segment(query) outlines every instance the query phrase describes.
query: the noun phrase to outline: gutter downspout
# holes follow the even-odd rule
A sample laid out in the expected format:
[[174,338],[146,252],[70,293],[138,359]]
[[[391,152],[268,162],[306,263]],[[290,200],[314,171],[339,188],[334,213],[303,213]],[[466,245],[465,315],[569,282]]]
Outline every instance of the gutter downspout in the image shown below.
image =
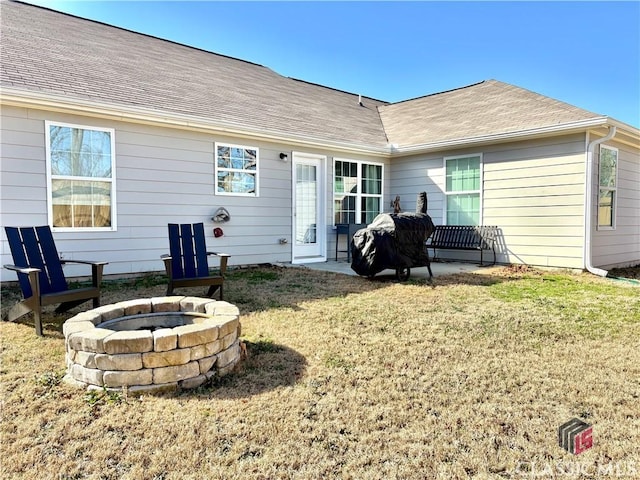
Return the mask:
[[592,265],[592,214],[593,166],[593,159],[596,146],[611,139],[615,136],[617,130],[616,126],[610,126],[608,134],[604,137],[593,141],[588,144],[586,160],[585,199],[585,226],[584,237],[585,241],[584,254],[584,261],[585,267],[589,272],[606,278],[608,271],[597,268]]

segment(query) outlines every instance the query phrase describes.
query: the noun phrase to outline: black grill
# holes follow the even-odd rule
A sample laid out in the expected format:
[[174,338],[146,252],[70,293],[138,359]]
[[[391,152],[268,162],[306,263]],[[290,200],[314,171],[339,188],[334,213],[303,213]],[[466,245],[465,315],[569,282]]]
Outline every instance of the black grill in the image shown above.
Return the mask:
[[386,269],[396,270],[397,279],[404,280],[409,279],[411,267],[428,267],[430,276],[432,276],[429,257],[425,243],[435,229],[432,219],[426,212],[427,208],[426,193],[422,192],[418,197],[417,213],[403,213],[380,214],[365,228],[359,230],[354,234],[351,244],[352,261],[351,268],[360,275],[371,277]]

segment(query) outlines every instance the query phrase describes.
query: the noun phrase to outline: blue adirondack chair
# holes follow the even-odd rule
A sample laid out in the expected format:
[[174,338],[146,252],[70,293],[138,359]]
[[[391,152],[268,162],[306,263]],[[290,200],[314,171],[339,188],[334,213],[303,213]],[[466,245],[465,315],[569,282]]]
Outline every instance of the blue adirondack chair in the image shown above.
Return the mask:
[[[33,311],[36,333],[42,336],[42,325],[41,321],[42,307],[56,304],[60,304],[55,311],[59,314],[92,299],[94,308],[100,306],[100,290],[103,268],[107,262],[97,262],[78,260],[65,260],[60,258],[49,226],[40,226],[36,227],[4,227],[7,237],[14,263],[3,267],[17,273],[24,300],[10,308],[3,316],[3,320],[13,321]],[[85,288],[69,288],[62,266],[68,263],[86,264],[92,266],[92,286]]]
[[[223,286],[229,255],[224,253],[207,252],[203,222],[193,224],[168,224],[170,254],[162,255],[168,280],[167,295],[172,295],[175,288],[185,287],[208,286],[207,297],[212,297],[219,289],[219,298],[223,300]],[[219,269],[217,274],[212,274],[209,269],[208,256],[218,257],[219,261]]]

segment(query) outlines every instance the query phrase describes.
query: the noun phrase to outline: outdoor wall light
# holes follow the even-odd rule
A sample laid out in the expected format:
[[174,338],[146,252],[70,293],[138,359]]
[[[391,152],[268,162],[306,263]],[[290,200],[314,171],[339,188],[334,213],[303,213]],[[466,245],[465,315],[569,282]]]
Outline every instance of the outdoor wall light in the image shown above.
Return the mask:
[[286,153],[281,153],[280,152],[279,157],[283,162],[286,162],[288,159],[288,154]]

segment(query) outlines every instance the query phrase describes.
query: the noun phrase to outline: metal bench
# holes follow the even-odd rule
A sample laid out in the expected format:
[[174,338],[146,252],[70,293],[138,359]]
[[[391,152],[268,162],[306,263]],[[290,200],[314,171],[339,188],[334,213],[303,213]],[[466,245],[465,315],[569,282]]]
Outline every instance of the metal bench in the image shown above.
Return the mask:
[[436,255],[436,249],[463,250],[473,250],[480,251],[480,264],[483,265],[483,254],[484,250],[491,250],[493,253],[493,266],[496,262],[495,244],[498,231],[498,226],[466,226],[440,225],[435,227],[435,231],[426,243],[427,248],[432,248],[434,252],[433,258],[435,261]]

